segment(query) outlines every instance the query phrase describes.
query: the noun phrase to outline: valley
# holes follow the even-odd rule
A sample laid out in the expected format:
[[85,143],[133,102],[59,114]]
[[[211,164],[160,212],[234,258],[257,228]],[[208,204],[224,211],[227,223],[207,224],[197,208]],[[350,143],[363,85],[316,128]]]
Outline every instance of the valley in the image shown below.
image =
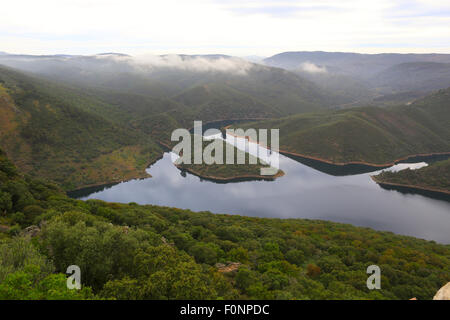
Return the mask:
[[[274,219],[194,211],[154,205],[123,204],[96,200],[81,201],[68,198],[58,187],[20,174],[0,150],[0,299],[282,299],[409,299],[413,293],[420,299],[431,299],[442,283],[450,281],[449,246],[430,241],[333,222],[305,219]],[[366,280],[366,265],[377,264],[386,270],[383,290],[367,290],[364,285]],[[68,264],[76,264],[84,271],[82,290],[67,290],[65,272]],[[234,262],[240,268],[231,272],[219,272],[219,267],[228,261]]]
[[[450,202],[442,194],[448,194],[450,143],[450,55],[369,55],[345,53],[305,52],[279,54],[256,63],[228,55],[159,55],[145,58],[113,53],[93,55],[34,55],[0,54],[0,242],[0,299],[411,299],[429,299],[450,278],[449,259]],[[194,121],[203,121],[204,129],[217,128],[221,133],[203,140],[202,150],[219,140],[227,142],[236,157],[241,151],[246,164],[181,164],[176,161],[183,153],[174,154],[173,129],[192,129]],[[275,153],[270,138],[266,147],[226,134],[225,128],[279,129],[279,167],[273,175],[262,175],[260,170],[271,165],[263,156]],[[78,264],[83,271],[83,290],[75,292],[65,289],[65,267]],[[378,264],[383,270],[383,290],[370,291],[365,287],[367,265]],[[225,144],[210,155],[227,149]],[[417,191],[436,191],[440,196]]]

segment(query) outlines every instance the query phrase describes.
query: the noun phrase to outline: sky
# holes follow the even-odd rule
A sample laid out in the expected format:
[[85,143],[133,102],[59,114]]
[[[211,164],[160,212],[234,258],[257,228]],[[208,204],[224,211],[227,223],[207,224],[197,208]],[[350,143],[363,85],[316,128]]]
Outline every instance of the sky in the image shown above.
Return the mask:
[[267,56],[286,51],[337,51],[371,53],[389,52],[412,53],[434,52],[439,53],[450,53],[450,0],[306,0],[302,1],[242,0],[90,0],[5,0],[1,2],[0,35],[0,51],[12,53],[43,54],[93,54],[105,52],[118,52],[132,54],[197,54],[220,53],[238,56]]

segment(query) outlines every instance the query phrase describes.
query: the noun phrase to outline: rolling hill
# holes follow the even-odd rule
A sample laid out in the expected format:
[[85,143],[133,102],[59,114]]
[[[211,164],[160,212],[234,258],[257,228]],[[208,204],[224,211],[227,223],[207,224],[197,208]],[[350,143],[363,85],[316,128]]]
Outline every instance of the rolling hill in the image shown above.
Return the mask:
[[0,145],[19,168],[35,177],[51,179],[59,183],[66,189],[73,189],[84,186],[116,181],[147,175],[144,170],[151,161],[155,161],[162,151],[147,136],[119,125],[98,115],[97,110],[109,110],[113,112],[115,108],[100,101],[80,94],[78,91],[6,68],[0,66]]
[[411,155],[450,152],[450,89],[445,89],[419,100],[413,104],[387,108],[371,107],[354,108],[346,110],[332,111],[298,115],[255,123],[247,124],[243,128],[280,128],[280,150],[332,163],[339,164],[352,162],[376,165],[385,165]]
[[60,57],[56,56],[24,56],[8,55],[0,57],[0,63],[18,69],[35,73],[55,80],[78,85],[83,88],[97,88],[111,90],[123,93],[143,95],[155,98],[175,98],[189,90],[204,86],[224,86],[236,93],[235,101],[239,101],[239,97],[245,97],[241,104],[244,109],[249,97],[277,109],[285,115],[321,109],[325,109],[338,103],[340,97],[317,87],[314,83],[286,70],[252,63],[238,58],[221,55],[183,55],[155,56],[136,58],[114,54],[109,55]]

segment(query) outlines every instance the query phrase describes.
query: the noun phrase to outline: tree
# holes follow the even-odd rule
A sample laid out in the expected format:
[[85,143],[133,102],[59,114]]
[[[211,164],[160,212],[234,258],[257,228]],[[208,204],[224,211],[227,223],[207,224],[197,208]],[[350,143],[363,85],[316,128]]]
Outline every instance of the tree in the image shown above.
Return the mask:
[[321,272],[321,268],[318,266],[314,264],[308,264],[307,267],[307,274],[308,276],[313,278],[319,276]]

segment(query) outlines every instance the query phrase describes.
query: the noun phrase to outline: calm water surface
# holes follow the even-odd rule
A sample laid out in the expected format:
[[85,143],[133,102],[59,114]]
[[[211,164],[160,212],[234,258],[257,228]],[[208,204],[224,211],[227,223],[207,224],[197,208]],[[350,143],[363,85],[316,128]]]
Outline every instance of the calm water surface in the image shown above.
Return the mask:
[[[207,181],[188,173],[183,173],[172,164],[173,154],[165,153],[163,158],[147,169],[153,178],[124,182],[78,198],[85,199],[98,199],[114,202],[162,205],[198,211],[210,211],[216,213],[226,213],[250,216],[278,218],[302,218],[327,220],[352,224],[436,241],[442,243],[450,243],[450,202],[430,198],[416,194],[407,194],[392,190],[384,190],[369,178],[380,171],[355,175],[335,176],[321,172],[284,156],[280,155],[280,167],[286,175],[274,181],[250,181],[230,183],[216,183]],[[399,170],[407,167],[418,168],[427,164],[421,163],[396,164],[388,170]],[[253,145],[250,150],[252,154],[256,150]],[[260,152],[265,149],[258,147]]]

